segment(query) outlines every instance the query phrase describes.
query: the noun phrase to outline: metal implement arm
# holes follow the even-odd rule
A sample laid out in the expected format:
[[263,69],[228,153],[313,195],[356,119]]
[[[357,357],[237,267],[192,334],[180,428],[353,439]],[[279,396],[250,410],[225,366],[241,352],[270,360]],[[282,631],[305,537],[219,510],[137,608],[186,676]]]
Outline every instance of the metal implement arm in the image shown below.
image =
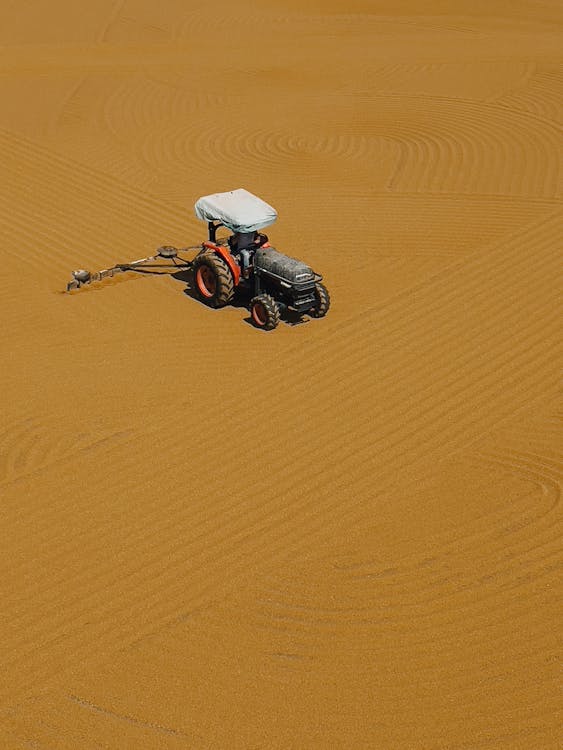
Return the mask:
[[[105,269],[92,273],[82,269],[72,272],[73,280],[67,284],[66,292],[72,291],[90,283],[112,277],[120,273],[128,271],[142,271],[143,268],[152,268],[171,269],[191,266],[191,261],[180,258],[181,263],[177,262],[178,253],[195,250],[199,250],[200,246],[178,249],[168,246],[164,246],[158,249],[155,255],[133,261],[126,263],[117,263],[113,267]],[[159,258],[172,261],[173,265],[158,263],[152,263]]]

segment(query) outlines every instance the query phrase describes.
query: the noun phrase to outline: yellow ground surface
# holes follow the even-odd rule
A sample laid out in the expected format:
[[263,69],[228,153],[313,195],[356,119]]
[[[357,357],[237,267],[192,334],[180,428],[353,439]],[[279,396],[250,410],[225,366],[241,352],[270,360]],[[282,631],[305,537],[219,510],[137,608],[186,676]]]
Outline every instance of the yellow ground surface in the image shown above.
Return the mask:
[[[561,475],[557,298],[561,232],[562,4],[555,0],[332,0],[148,1],[8,0],[0,5],[1,422],[0,427],[0,747],[14,750],[237,748],[468,750],[560,749],[559,640],[561,537]],[[278,208],[280,219],[268,232],[278,249],[307,261],[324,276],[334,301],[327,319],[265,333],[251,328],[241,307],[210,311],[185,293],[185,284],[171,277],[132,276],[72,295],[62,294],[72,268],[97,269],[150,254],[159,244],[195,245],[206,236],[191,207],[198,195],[244,186]]]

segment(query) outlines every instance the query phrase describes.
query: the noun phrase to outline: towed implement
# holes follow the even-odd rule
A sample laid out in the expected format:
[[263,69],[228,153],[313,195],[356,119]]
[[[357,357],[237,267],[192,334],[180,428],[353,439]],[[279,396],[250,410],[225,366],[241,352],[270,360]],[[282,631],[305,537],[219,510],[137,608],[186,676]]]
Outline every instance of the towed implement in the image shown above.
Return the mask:
[[[199,246],[181,249],[168,246],[160,247],[155,255],[128,263],[124,263],[93,273],[81,269],[72,273],[73,279],[67,286],[67,292],[126,271],[132,271],[160,273],[167,270],[191,269],[193,276],[193,289],[199,300],[211,307],[219,308],[231,303],[237,295],[246,301],[254,326],[271,331],[288,312],[300,319],[305,314],[314,318],[324,317],[329,310],[330,298],[321,276],[304,263],[279,252],[271,245],[267,236],[260,231],[275,222],[278,213],[271,206],[244,189],[203,196],[195,204],[195,215],[208,223],[208,239]],[[222,226],[232,232],[228,237],[218,238],[217,232]],[[196,250],[196,255],[191,259],[186,258],[185,253]]]

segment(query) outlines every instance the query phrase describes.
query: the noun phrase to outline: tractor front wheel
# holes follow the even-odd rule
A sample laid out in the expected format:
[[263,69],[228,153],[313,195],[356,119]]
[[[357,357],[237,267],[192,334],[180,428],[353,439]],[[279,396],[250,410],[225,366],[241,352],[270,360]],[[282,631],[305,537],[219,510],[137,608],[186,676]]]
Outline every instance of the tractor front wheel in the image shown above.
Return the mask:
[[272,330],[276,328],[280,320],[280,315],[279,308],[275,300],[269,294],[261,294],[252,299],[250,305],[250,310],[253,323],[258,327],[267,330]]
[[315,290],[316,304],[309,312],[310,315],[315,318],[323,318],[327,313],[330,306],[330,297],[327,289],[322,283],[318,282],[315,285]]
[[193,264],[193,272],[195,291],[201,300],[212,307],[221,307],[227,305],[234,297],[234,282],[232,274],[225,261],[214,253],[203,253],[195,258]]

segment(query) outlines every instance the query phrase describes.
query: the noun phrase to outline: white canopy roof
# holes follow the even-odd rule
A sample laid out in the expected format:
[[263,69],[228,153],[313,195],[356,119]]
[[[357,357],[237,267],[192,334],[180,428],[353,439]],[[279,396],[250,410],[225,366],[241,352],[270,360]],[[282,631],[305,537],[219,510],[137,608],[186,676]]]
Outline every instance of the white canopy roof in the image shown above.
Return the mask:
[[201,197],[195,204],[195,213],[198,218],[205,221],[218,221],[234,232],[246,233],[256,231],[274,223],[277,218],[277,211],[271,206],[245,189],[240,188],[235,190]]

